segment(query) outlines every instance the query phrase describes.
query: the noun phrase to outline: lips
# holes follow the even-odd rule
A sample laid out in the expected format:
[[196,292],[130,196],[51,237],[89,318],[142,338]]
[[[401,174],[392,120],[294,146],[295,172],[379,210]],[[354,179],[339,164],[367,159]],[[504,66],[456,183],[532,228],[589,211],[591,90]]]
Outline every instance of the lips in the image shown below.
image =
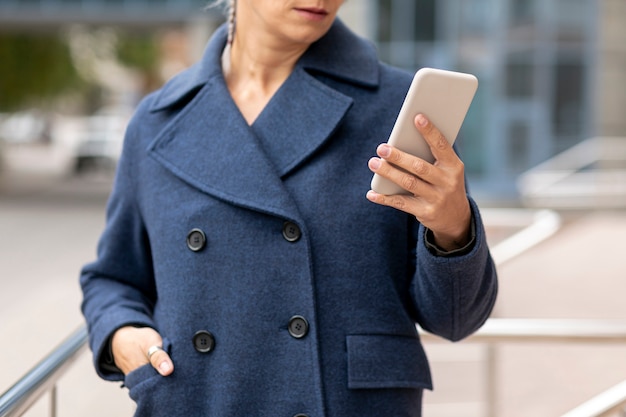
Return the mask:
[[320,14],[325,15],[329,13],[324,9],[318,8],[317,8],[298,8],[298,10],[316,14]]
[[306,14],[320,18],[320,17],[324,17],[329,14],[328,13],[325,9],[319,8],[312,7],[308,8],[295,8],[295,10],[303,14]]

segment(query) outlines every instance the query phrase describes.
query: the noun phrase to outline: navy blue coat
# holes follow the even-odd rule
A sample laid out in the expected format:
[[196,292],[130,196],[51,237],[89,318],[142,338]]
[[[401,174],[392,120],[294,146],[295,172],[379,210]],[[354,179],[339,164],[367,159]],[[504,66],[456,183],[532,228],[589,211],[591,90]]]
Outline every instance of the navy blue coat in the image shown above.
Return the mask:
[[[374,48],[337,21],[325,37],[313,44],[252,126],[247,124],[228,93],[220,66],[220,56],[227,36],[223,27],[212,37],[201,62],[171,80],[162,89],[144,98],[129,126],[117,176],[107,210],[107,224],[98,246],[98,259],[82,269],[81,283],[84,295],[83,312],[88,323],[97,372],[106,379],[120,380],[125,377],[104,365],[109,338],[117,328],[129,324],[155,327],[160,333],[176,367],[171,377],[161,377],[149,364],[127,375],[124,381],[137,405],[137,416],[193,416],[341,417],[420,416],[422,389],[432,387],[428,363],[415,324],[448,339],[459,340],[477,330],[489,315],[496,297],[497,279],[476,205],[470,199],[477,238],[467,254],[449,257],[434,256],[424,243],[425,228],[408,214],[371,203],[365,197],[371,177],[367,162],[388,135],[413,75],[379,63]],[[193,336],[199,331],[211,332],[210,352],[202,352]],[[188,233],[193,230],[201,231],[188,243]]]

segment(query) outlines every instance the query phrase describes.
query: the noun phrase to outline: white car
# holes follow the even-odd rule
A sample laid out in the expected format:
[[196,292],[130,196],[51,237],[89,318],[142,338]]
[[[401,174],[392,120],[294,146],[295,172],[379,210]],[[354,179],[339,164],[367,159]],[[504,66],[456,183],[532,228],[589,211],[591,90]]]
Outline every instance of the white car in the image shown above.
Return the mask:
[[4,115],[0,115],[0,139],[6,143],[11,144],[19,144],[34,143],[42,141],[46,134],[46,119],[36,112],[30,111]]
[[80,133],[75,149],[74,160],[74,173],[81,173],[92,170],[113,170],[116,166],[121,152],[125,127],[127,118],[116,115],[97,115],[86,118],[86,129]]

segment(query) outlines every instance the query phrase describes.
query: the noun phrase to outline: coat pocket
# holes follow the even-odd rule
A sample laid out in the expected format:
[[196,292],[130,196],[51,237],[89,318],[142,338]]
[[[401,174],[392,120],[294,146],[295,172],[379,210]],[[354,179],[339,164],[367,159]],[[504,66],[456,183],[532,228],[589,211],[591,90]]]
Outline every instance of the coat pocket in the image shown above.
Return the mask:
[[352,389],[399,388],[421,388],[432,389],[432,382],[428,362],[423,348],[420,341],[417,337],[409,337],[393,335],[347,335],[348,373],[348,387]]

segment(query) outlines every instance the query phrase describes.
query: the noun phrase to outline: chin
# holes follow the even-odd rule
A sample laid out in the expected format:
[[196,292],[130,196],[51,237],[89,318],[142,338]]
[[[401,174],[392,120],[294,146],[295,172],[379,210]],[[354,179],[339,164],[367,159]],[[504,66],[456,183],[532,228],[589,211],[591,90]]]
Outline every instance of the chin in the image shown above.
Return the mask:
[[322,26],[318,25],[313,28],[309,28],[300,26],[297,30],[293,31],[289,37],[293,40],[299,43],[304,43],[311,44],[317,41],[321,38],[327,33],[331,26],[332,22],[328,24]]

